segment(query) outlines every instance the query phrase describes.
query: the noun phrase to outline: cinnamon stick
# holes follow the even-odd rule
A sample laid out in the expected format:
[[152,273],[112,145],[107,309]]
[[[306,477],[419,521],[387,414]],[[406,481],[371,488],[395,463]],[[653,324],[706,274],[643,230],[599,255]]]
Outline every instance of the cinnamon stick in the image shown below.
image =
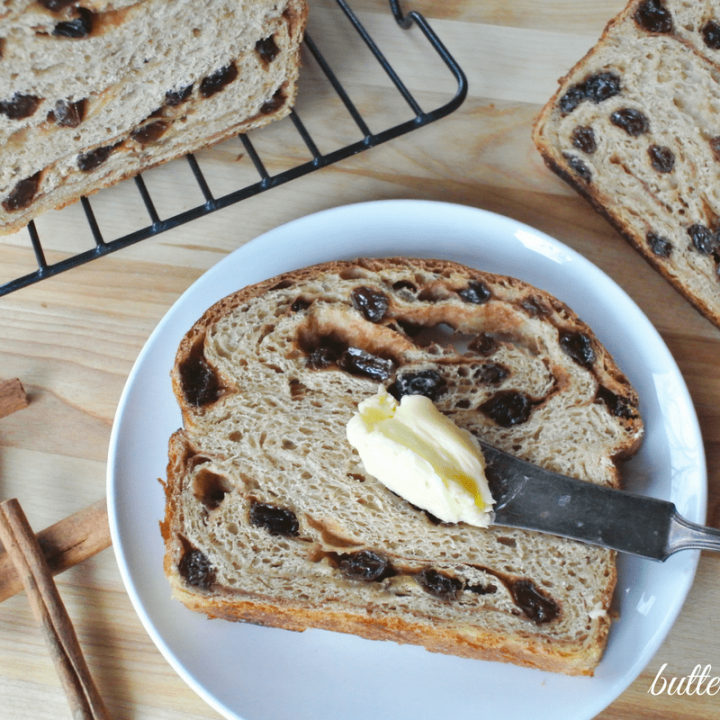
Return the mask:
[[19,379],[15,378],[10,380],[0,381],[0,418],[4,417],[18,410],[25,408],[29,404],[29,400]]
[[72,624],[61,599],[42,551],[18,501],[13,499],[0,503],[0,539],[15,564],[27,593],[35,617],[42,629],[53,660],[62,683],[75,720],[109,720],[109,715],[93,681],[81,650]]
[[[46,528],[36,536],[52,575],[54,576],[94,555],[110,546],[111,540],[108,522],[106,500],[103,498],[92,505]],[[0,602],[14,595],[23,589],[22,582],[13,562],[6,551],[0,554]]]

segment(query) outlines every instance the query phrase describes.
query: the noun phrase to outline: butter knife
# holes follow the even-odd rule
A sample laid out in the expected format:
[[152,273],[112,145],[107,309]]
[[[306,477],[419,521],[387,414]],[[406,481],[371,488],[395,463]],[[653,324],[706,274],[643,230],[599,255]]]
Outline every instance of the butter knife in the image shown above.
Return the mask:
[[720,550],[720,530],[692,523],[680,515],[672,502],[605,487],[561,475],[526,462],[479,440],[486,460],[486,473],[494,501],[495,524],[553,534],[662,562],[675,552],[691,549]]

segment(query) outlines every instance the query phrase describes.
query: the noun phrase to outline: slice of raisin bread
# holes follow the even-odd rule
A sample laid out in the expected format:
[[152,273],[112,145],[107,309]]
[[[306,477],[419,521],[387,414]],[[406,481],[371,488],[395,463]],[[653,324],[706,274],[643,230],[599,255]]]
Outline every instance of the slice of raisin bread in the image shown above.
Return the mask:
[[165,519],[161,526],[166,545],[164,568],[177,599],[210,616],[299,630],[316,627],[424,646],[432,651],[503,661],[572,674],[591,674],[602,654],[610,624],[608,611],[616,579],[614,552],[528,531],[443,523],[399,497],[367,473],[346,437],[346,425],[361,402],[383,385],[395,396],[423,393],[460,426],[495,445],[551,469],[604,485],[618,486],[617,460],[637,450],[643,430],[635,391],[591,331],[565,304],[519,280],[485,273],[450,262],[401,258],[330,263],[292,272],[241,290],[212,306],[188,332],[178,350],[172,381],[185,426],[170,438]]
[[597,45],[561,80],[558,91],[541,112],[534,127],[533,139],[548,166],[590,201],[645,258],[712,322],[720,326],[720,241],[720,121],[720,5],[708,0],[632,0],[623,12],[609,23]]
[[294,102],[299,64],[299,49],[307,14],[306,0],[95,0],[13,0],[0,8],[0,233],[14,232],[42,212],[69,204],[86,195],[153,166],[285,116]]

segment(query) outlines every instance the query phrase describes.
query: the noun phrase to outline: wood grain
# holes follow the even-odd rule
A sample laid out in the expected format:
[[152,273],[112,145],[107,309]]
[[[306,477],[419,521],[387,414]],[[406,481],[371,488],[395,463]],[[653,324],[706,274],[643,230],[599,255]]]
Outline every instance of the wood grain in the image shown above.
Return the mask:
[[[708,523],[720,524],[720,332],[690,307],[589,206],[546,169],[529,138],[533,119],[562,76],[599,35],[607,21],[624,6],[623,0],[541,0],[402,0],[403,9],[422,11],[469,76],[469,97],[456,113],[408,135],[75,270],[0,299],[0,375],[20,378],[32,394],[32,404],[0,422],[0,497],[18,497],[33,527],[48,527],[105,496],[105,466],[112,422],[126,380],[145,341],[171,305],[195,279],[229,252],[271,228],[309,213],[348,203],[387,198],[417,198],[461,203],[501,213],[545,231],[590,259],[623,287],[653,322],[678,362],[699,415],[708,464]],[[102,552],[56,577],[91,671],[102,689],[110,714],[119,720],[221,718],[187,687],[154,646],[133,609],[111,552]],[[652,696],[647,691],[663,663],[670,675],[687,676],[697,664],[711,665],[720,676],[720,623],[715,612],[720,591],[720,558],[704,554],[688,599],[671,633],[634,683],[597,717],[601,720],[624,720],[635,717],[710,720],[720,716],[720,699],[706,696]],[[23,593],[0,604],[0,705],[15,720],[54,720],[67,712],[66,702]],[[375,130],[408,115],[386,80],[347,33],[333,31],[337,10],[333,0],[313,0],[310,30],[323,51],[341,63],[342,81]],[[385,0],[352,0],[351,5],[371,28],[423,107],[435,107],[447,98],[447,73],[441,61],[413,62],[423,38],[413,30],[409,40],[394,26]],[[358,131],[306,53],[298,111],[325,153],[358,138]],[[97,195],[97,214],[110,239],[147,220],[132,183]],[[217,194],[234,189],[254,172],[239,141],[197,155]],[[175,163],[148,173],[146,179],[163,214],[201,202],[185,165]],[[92,238],[77,226],[82,208],[75,206],[43,216],[37,225],[48,240],[48,261],[64,257],[71,249],[92,247]],[[253,138],[276,170],[308,154],[285,126]],[[27,232],[0,239],[0,280],[35,268]]]

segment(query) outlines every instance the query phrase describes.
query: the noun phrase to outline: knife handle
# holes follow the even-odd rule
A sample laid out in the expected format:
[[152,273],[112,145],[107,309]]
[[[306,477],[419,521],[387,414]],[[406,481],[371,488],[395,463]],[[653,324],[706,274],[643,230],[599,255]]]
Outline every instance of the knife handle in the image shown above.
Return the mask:
[[694,549],[720,551],[720,530],[713,528],[696,524],[684,518],[676,511],[671,518],[670,530],[667,542],[667,556],[682,550]]

